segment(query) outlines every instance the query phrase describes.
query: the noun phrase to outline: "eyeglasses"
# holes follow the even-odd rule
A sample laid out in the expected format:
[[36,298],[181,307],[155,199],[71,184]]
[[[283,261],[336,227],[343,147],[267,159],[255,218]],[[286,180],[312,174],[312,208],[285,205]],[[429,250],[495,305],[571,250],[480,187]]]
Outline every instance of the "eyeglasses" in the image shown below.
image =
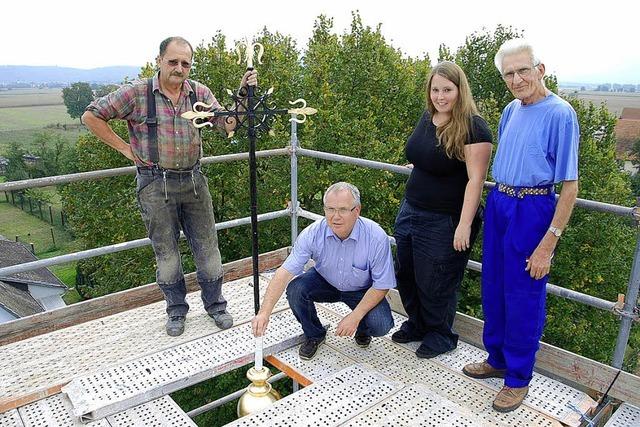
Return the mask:
[[167,62],[170,66],[175,67],[179,65],[179,63],[182,67],[183,68],[187,69],[191,68],[192,64],[186,61],[181,61],[181,62],[177,60],[168,60]]
[[517,73],[521,78],[525,78],[529,76],[531,74],[532,70],[536,68],[539,64],[536,64],[531,67],[524,67],[514,71],[512,71],[502,74],[502,78],[506,81],[513,81],[514,78]]
[[340,216],[344,216],[354,211],[357,206],[353,206],[355,207],[349,209],[344,207],[340,208],[335,208],[324,206],[324,211],[327,215],[332,216],[339,212]]

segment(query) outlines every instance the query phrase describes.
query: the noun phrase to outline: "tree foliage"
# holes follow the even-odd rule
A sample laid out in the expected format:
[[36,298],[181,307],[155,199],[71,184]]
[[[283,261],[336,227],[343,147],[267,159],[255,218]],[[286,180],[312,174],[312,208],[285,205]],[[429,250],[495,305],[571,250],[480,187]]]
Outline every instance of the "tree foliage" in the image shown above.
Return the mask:
[[88,82],[77,82],[63,89],[63,100],[69,115],[73,118],[80,118],[84,112],[88,104],[92,102],[94,98],[92,89]]

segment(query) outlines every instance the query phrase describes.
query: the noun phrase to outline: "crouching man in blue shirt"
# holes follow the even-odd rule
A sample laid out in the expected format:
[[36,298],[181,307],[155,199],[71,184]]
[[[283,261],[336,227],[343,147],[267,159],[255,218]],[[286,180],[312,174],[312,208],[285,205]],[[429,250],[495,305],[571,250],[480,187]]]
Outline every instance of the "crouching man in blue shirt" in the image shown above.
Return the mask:
[[[372,336],[383,336],[394,326],[389,304],[385,298],[388,290],[396,286],[390,243],[384,230],[376,222],[360,216],[361,207],[359,190],[350,183],[340,182],[332,185],[326,190],[323,198],[325,218],[310,225],[298,236],[292,252],[281,267],[276,272],[268,287],[259,313],[251,321],[254,336],[262,336],[265,332],[274,306],[286,288],[289,305],[304,332],[305,340],[299,350],[299,356],[306,361],[313,358],[327,334],[317,315],[314,302],[345,302],[353,311],[341,320],[336,328],[335,336],[355,336],[355,343],[361,347],[368,347]],[[309,259],[313,259],[316,266],[303,273],[303,268]]]

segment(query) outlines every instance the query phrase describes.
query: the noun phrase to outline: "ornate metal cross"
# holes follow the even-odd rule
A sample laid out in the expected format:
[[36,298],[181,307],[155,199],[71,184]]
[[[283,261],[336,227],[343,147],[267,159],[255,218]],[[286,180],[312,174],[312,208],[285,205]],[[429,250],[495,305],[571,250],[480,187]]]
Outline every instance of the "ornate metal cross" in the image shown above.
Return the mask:
[[[257,132],[262,131],[270,131],[272,122],[276,115],[290,114],[292,117],[288,120],[300,123],[305,122],[308,115],[316,114],[317,110],[307,106],[305,99],[298,99],[289,103],[293,106],[298,106],[290,109],[278,109],[270,104],[270,97],[274,91],[273,86],[262,95],[256,95],[256,87],[248,86],[246,93],[235,93],[226,89],[233,102],[233,107],[215,111],[209,111],[213,106],[198,101],[193,107],[193,111],[183,113],[182,117],[191,121],[196,128],[213,125],[208,119],[212,117],[224,117],[228,124],[234,118],[236,124],[232,132],[227,135],[231,138],[238,129],[247,128],[250,143],[249,154],[251,205],[252,247],[253,273],[254,303],[255,314],[259,309],[258,229],[257,212],[257,183],[256,146]],[[259,65],[265,48],[259,43],[251,43],[246,39],[235,47],[238,55],[238,64],[242,61],[242,50],[244,46],[244,58],[248,70],[254,70],[254,56],[257,56],[257,61]]]

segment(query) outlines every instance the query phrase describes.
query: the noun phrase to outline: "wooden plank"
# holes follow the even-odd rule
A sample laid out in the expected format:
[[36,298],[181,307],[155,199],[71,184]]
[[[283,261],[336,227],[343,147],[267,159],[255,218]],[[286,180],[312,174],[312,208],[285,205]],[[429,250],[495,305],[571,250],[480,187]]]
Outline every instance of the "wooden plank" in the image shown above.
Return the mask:
[[[543,342],[536,356],[536,371],[555,377],[567,382],[571,385],[572,383],[601,394],[605,392],[617,374],[618,370],[612,367]],[[640,405],[640,377],[627,372],[622,371],[608,394],[612,397],[636,405]],[[482,341],[483,321],[458,312],[454,324],[454,328],[462,340],[480,348],[484,349]],[[393,310],[406,316],[406,312],[403,307],[397,290],[393,290],[388,293],[387,298]]]
[[[4,345],[75,325],[163,300],[163,295],[159,288],[154,282],[146,285],[85,301],[58,309],[37,314],[5,323],[0,325],[0,346]],[[251,256],[243,259],[223,264],[225,282],[234,280],[252,275],[252,261]],[[282,265],[288,254],[290,248],[286,247],[260,255],[259,264],[261,271],[272,269]],[[195,273],[185,275],[188,293],[199,290]]]
[[274,355],[270,355],[265,357],[266,361],[278,369],[283,372],[290,378],[298,383],[304,387],[308,386],[314,382],[307,378],[306,378],[291,366],[278,358]]

